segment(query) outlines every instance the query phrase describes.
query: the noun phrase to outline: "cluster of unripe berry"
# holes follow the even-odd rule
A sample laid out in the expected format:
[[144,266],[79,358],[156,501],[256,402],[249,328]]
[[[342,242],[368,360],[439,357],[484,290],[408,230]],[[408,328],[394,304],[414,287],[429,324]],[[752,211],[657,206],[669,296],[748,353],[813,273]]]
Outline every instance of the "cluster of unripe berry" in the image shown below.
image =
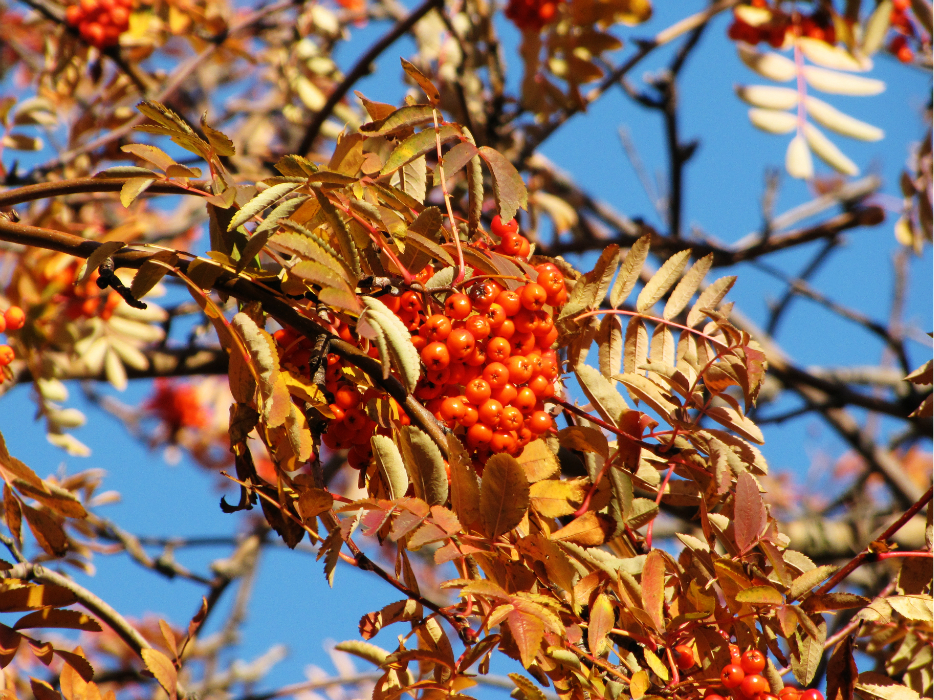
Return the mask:
[[[424,367],[413,393],[435,417],[461,436],[478,465],[491,453],[518,454],[529,442],[553,429],[553,417],[544,410],[543,401],[554,395],[555,383],[560,374],[559,360],[553,346],[558,336],[552,312],[564,304],[568,297],[562,272],[551,262],[537,266],[524,285],[509,290],[492,276],[470,277],[461,290],[449,292],[442,302],[434,294],[412,288],[397,295],[385,295],[379,298],[406,326]],[[333,399],[330,408],[334,416],[321,440],[332,450],[349,449],[348,461],[354,468],[365,469],[371,458],[370,437],[375,433],[390,434],[367,415],[367,402],[384,395],[375,388],[364,389],[353,383],[344,371],[349,366],[335,354],[328,355],[324,387]],[[275,333],[283,363],[299,367],[308,364],[311,345],[289,328]],[[502,238],[496,250],[519,257],[528,254],[528,241],[518,233],[516,222],[502,223],[497,216],[491,229]],[[344,320],[336,321],[337,336],[378,358],[378,349],[366,339],[359,338]],[[435,273],[430,264],[414,280],[422,285]],[[408,416],[392,402],[402,424],[408,424]]]
[[[724,696],[728,694],[737,700],[824,700],[823,694],[817,689],[799,689],[792,686],[785,686],[777,694],[773,694],[769,682],[762,674],[767,664],[766,656],[760,651],[755,649],[742,652],[736,644],[729,644],[731,661],[721,669],[720,681],[725,690],[717,688],[709,688],[704,696],[704,700],[727,700]],[[688,671],[696,665],[693,652],[688,645],[676,645],[672,650],[672,659],[681,671]]]
[[893,5],[890,17],[890,27],[896,34],[889,43],[888,50],[903,63],[911,63],[914,59],[914,52],[909,44],[909,40],[920,40],[919,34],[907,13],[911,6],[911,0],[893,0]]
[[[0,317],[0,333],[14,331],[21,329],[25,324],[25,314],[21,308],[17,306],[10,306]],[[15,358],[15,353],[12,347],[6,343],[0,346],[0,367],[4,367],[10,364]]]
[[133,6],[133,0],[80,0],[75,4],[66,7],[66,20],[69,25],[76,28],[83,39],[96,48],[101,49],[116,45],[119,41],[119,36],[128,29],[130,13]]
[[752,0],[750,6],[769,10],[772,18],[767,22],[753,26],[736,14],[728,30],[729,39],[754,45],[764,41],[774,48],[781,48],[785,43],[787,34],[791,33],[825,42],[831,45],[836,44],[836,30],[831,16],[826,10],[818,9],[811,15],[805,15],[798,13],[791,15],[777,7],[769,8],[767,0]]
[[554,20],[557,14],[558,6],[564,0],[510,0],[505,12],[506,16],[521,30],[533,30],[537,31]]

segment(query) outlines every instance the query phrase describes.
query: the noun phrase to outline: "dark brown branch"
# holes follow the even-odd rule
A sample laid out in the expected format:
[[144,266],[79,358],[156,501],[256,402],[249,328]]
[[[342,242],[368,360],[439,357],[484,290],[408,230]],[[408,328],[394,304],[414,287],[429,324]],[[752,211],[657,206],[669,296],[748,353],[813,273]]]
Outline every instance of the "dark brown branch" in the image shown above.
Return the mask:
[[815,595],[821,595],[830,591],[865,561],[871,555],[875,548],[875,543],[883,543],[890,538],[925,506],[931,501],[933,487],[929,487],[927,491],[894,522],[880,534],[877,538],[846,565],[834,574],[830,579],[814,592]]
[[[119,192],[129,178],[107,178],[85,177],[59,181],[47,182],[13,189],[0,193],[0,208],[13,206],[24,203],[57,196],[75,194],[106,192]],[[204,196],[202,193],[171,182],[155,182],[147,189],[147,193]],[[198,183],[191,183],[196,188]]]
[[[381,362],[364,353],[354,346],[334,336],[316,322],[302,314],[268,288],[224,271],[212,287],[217,291],[244,301],[256,301],[281,324],[293,327],[312,341],[324,334],[330,339],[330,350],[366,373],[373,382],[403,406],[413,423],[428,434],[446,456],[447,450],[444,432],[432,414],[407,392],[399,380],[392,376],[383,379]],[[83,258],[87,257],[102,244],[63,232],[0,220],[0,239],[24,245],[52,250]],[[115,252],[113,259],[116,267],[137,268],[153,256],[152,252],[139,248]],[[184,275],[188,268],[188,261],[182,260],[177,267]]]
[[301,155],[309,153],[324,123],[331,115],[334,109],[347,94],[354,84],[370,72],[372,63],[390,46],[407,32],[423,17],[430,11],[443,5],[443,0],[426,0],[405,18],[401,20],[383,37],[378,41],[362,56],[351,70],[329,96],[324,106],[315,114],[295,152]]

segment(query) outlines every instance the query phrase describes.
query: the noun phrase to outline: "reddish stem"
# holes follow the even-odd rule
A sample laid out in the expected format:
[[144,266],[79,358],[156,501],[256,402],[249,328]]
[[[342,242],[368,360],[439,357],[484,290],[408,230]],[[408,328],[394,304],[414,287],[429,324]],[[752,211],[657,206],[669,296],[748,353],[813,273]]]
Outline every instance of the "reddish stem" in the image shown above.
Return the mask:
[[875,555],[875,560],[882,560],[894,558],[916,557],[923,558],[934,558],[934,553],[921,551],[895,551],[893,552],[882,552]]

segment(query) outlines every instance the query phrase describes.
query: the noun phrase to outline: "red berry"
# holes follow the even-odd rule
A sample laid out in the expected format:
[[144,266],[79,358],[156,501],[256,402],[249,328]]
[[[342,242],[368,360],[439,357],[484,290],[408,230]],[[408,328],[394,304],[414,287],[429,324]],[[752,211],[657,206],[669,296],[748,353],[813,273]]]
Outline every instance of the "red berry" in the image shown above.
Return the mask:
[[740,664],[745,674],[757,674],[766,668],[766,659],[760,650],[749,650],[742,654]]
[[824,697],[820,690],[814,689],[807,689],[802,692],[799,697],[799,700],[824,700]]
[[491,225],[491,230],[493,234],[501,238],[508,235],[517,233],[519,227],[518,222],[512,219],[506,222],[502,221],[500,216],[498,214],[494,216]]
[[734,664],[729,664],[722,669],[721,674],[721,681],[726,688],[732,689],[739,687],[745,677],[745,674],[740,665]]
[[770,689],[768,682],[764,677],[758,674],[744,675],[739,688],[743,695],[752,698],[761,693],[768,693]]
[[419,335],[426,338],[430,341],[444,341],[450,334],[452,329],[452,325],[449,318],[440,314],[433,314],[427,318],[425,322],[419,329]]
[[461,397],[448,397],[443,400],[440,410],[441,417],[447,421],[457,420],[463,417],[466,413],[466,405]]
[[462,293],[454,293],[449,296],[445,303],[445,311],[447,316],[453,319],[460,320],[467,318],[470,314],[472,309],[472,305],[469,297]]
[[689,646],[683,644],[675,646],[672,650],[672,656],[676,665],[680,670],[685,671],[691,668],[695,665],[695,661],[693,652]]
[[450,363],[450,353],[447,345],[438,341],[428,344],[421,352],[421,357],[427,368],[434,370],[440,370],[446,368]]

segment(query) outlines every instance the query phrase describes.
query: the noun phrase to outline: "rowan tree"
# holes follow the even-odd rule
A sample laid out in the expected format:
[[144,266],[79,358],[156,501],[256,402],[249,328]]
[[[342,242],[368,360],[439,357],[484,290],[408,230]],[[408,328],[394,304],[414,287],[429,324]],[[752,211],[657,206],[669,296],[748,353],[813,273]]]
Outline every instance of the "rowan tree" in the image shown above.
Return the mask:
[[[913,276],[912,258],[929,261],[932,230],[930,94],[918,143],[887,143],[886,153],[911,152],[899,183],[887,185],[836,142],[883,140],[882,130],[859,117],[856,97],[887,101],[875,64],[896,63],[905,74],[931,72],[931,7],[929,0],[724,0],[677,10],[677,20],[650,34],[651,0],[426,1],[412,8],[387,0],[245,3],[206,0],[23,0],[3,5],[0,191],[3,389],[30,384],[39,427],[67,461],[58,472],[0,444],[4,556],[0,563],[0,655],[4,697],[41,700],[131,697],[274,698],[321,690],[382,698],[474,697],[499,686],[526,700],[563,699],[908,700],[932,695],[931,337],[904,312],[911,300],[930,298],[930,266]],[[786,139],[784,175],[754,152],[747,156],[766,172],[759,229],[741,240],[688,229],[687,170],[704,138],[688,139],[681,100],[685,70],[704,44],[729,47],[748,71],[735,96],[711,96],[709,110],[745,110],[753,127]],[[268,681],[276,650],[246,664],[234,659],[262,551],[279,546],[316,555],[337,604],[360,606],[359,636],[336,645],[368,667],[362,674]],[[157,459],[178,458],[217,477],[231,535],[179,538],[152,504],[154,538],[107,519],[108,476],[92,467],[76,429],[109,413]],[[611,95],[658,116],[667,152],[664,176],[654,182],[640,158],[639,140],[622,134],[622,149],[640,177],[654,210],[619,212],[541,153],[552,136],[587,121]],[[144,576],[186,580],[201,587],[190,620],[134,619],[93,593],[95,560],[127,556]],[[825,424],[846,447],[833,457],[832,493],[795,502],[809,487],[771,469],[763,425],[776,438],[808,420]],[[870,232],[891,241],[892,260],[870,260],[875,274],[855,285],[892,298],[888,318],[879,319],[818,278],[851,233],[856,246]],[[878,363],[859,367],[833,356],[807,367],[782,348],[784,338],[821,334],[820,313],[851,324],[846,342],[879,344]],[[761,302],[747,292],[730,299],[737,279],[754,271],[778,279],[783,291],[759,325],[743,309]],[[399,597],[386,607],[338,597],[349,566]],[[210,542],[224,552],[203,571],[183,566],[173,554]],[[788,179],[806,181],[811,197],[776,215],[777,188]],[[378,72],[392,103],[367,96],[360,83],[385,58]],[[609,167],[610,148],[582,136],[594,169]],[[137,404],[119,400],[130,382],[145,382],[147,398]],[[272,630],[304,624],[284,606]],[[729,171],[703,173],[730,189]],[[885,109],[908,115],[912,107],[890,99]],[[787,312],[806,303],[805,321]]]

